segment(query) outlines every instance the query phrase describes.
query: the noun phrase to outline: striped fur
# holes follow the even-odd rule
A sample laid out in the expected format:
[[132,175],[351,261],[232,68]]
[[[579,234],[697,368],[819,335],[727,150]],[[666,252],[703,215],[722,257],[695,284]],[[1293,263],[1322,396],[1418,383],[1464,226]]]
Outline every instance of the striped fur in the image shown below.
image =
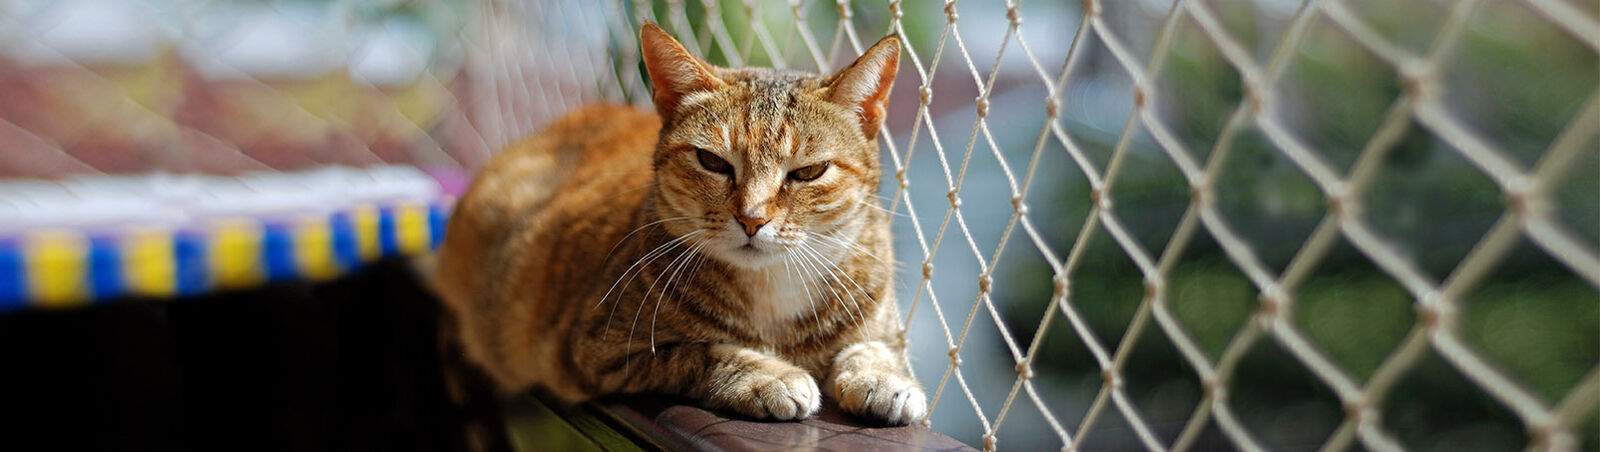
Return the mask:
[[[817,412],[824,394],[849,412],[890,424],[905,424],[925,414],[925,394],[906,374],[895,305],[889,218],[875,196],[881,173],[876,133],[898,61],[898,38],[886,37],[848,68],[831,77],[759,68],[719,69],[698,60],[652,23],[641,33],[658,109],[654,113],[616,106],[593,106],[572,113],[541,133],[508,148],[489,163],[457,206],[440,252],[435,284],[456,320],[464,352],[508,392],[538,386],[573,403],[603,394],[656,392],[682,395],[756,418],[799,419]],[[717,173],[700,162],[699,149],[727,161],[731,174]],[[812,181],[790,178],[792,170],[825,163],[829,165]]]

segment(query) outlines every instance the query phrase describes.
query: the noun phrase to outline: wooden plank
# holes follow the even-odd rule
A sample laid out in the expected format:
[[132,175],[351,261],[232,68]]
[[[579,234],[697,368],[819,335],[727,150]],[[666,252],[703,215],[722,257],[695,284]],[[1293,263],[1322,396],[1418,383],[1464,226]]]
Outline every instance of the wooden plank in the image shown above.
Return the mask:
[[755,451],[803,449],[818,450],[868,450],[877,452],[907,450],[967,451],[972,447],[923,426],[881,427],[868,425],[826,403],[821,413],[799,422],[780,422],[755,420],[703,409],[685,400],[653,396],[634,396],[602,400],[589,404],[593,410],[609,418],[617,428],[629,430],[629,435],[644,442],[648,447],[672,450],[710,450]]

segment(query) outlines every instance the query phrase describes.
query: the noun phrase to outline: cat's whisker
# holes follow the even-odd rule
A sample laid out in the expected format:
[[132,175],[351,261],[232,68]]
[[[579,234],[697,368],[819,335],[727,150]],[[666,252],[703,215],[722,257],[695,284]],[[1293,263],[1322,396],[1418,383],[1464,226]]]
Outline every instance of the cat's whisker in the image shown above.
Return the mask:
[[810,238],[815,238],[820,241],[816,244],[819,248],[822,247],[828,251],[837,252],[843,251],[853,253],[865,251],[832,239],[829,235],[824,234],[810,234]]
[[[809,279],[802,274],[800,280],[807,293],[806,300],[813,316],[815,324],[819,327],[821,326],[820,314],[816,307],[816,304],[810,292]],[[793,253],[785,252],[783,255],[787,266],[791,260],[796,258]],[[800,263],[796,262],[795,265],[798,267]]]
[[831,274],[831,269],[828,274],[824,275],[824,278],[831,277],[835,280],[829,284],[830,289],[836,285],[846,293],[849,297],[848,301],[844,296],[839,296],[837,291],[834,292],[836,298],[839,302],[839,306],[845,310],[847,317],[855,323],[858,328],[862,328],[862,320],[864,316],[859,308],[859,302],[855,295],[848,286],[843,286],[842,283],[836,275]]
[[608,252],[604,261],[608,261],[610,258],[623,243],[633,235],[649,227],[664,223],[671,221],[690,220],[696,219],[694,217],[682,216],[674,217],[665,218],[648,223],[637,228],[627,234],[622,238],[618,240]]
[[863,206],[871,208],[891,216],[896,216],[906,218],[910,218],[906,213],[891,211],[875,203],[861,200],[856,200],[857,203]]
[[819,233],[805,232],[810,237],[827,240],[832,244],[841,248],[846,248],[858,251],[865,252],[865,248],[860,248],[853,240],[847,241],[828,233]]
[[[780,255],[784,266],[785,274],[789,279],[791,281],[795,280],[795,275],[792,264],[792,257],[786,252]],[[773,282],[775,277],[772,271],[763,272],[764,277],[767,281],[767,287],[774,287],[775,283]],[[809,294],[807,297],[808,304],[810,303]]]
[[646,253],[637,260],[625,270],[592,309],[597,308],[612,294],[625,277],[626,278],[638,267],[659,254],[670,251],[670,248],[689,237],[700,233],[700,231],[694,231],[689,234],[669,241],[657,246],[656,248]]
[[[821,283],[826,285],[843,307],[846,300],[834,289],[833,284],[827,284],[826,281],[828,274],[822,273],[826,268],[821,265],[827,264],[821,254],[808,245],[802,242],[798,242],[795,249],[802,252],[799,256],[805,258],[817,273],[819,277],[824,279]],[[856,315],[861,311],[858,308],[853,314],[847,306],[846,312],[854,318],[859,328],[861,324],[860,318],[865,316]],[[858,306],[853,293],[850,293],[848,287],[844,287],[846,294],[851,295],[850,304]]]
[[[843,284],[845,279],[840,276],[843,272],[836,263],[830,260],[824,259],[820,252],[806,243],[805,248],[815,255],[820,262],[828,267],[829,272],[845,292],[850,295],[850,299],[851,307],[854,308],[858,326],[865,321],[866,315],[860,306],[860,302],[855,295],[859,291],[863,296],[867,296],[864,290],[860,289],[859,285],[856,285],[857,291],[852,293],[851,287]],[[841,303],[845,300],[841,299]]]
[[[706,261],[711,259],[704,253],[696,255],[697,262],[685,277],[692,279],[699,274],[700,269],[702,268]],[[703,244],[701,248],[702,250],[706,247],[710,246],[708,242],[702,242]],[[676,303],[682,299],[675,299]],[[654,333],[652,333],[652,340],[653,342]]]
[[[822,269],[816,261],[816,256],[812,255],[810,259],[811,265],[818,269],[818,275],[822,280],[818,284],[826,284],[828,291],[834,293],[834,300],[838,300],[838,305],[845,306],[845,297],[838,295],[838,290],[834,288],[836,284],[831,284],[826,280],[829,275],[822,271]],[[845,308],[845,314],[856,323],[856,327],[861,327],[861,319],[853,313],[851,313],[850,308]],[[854,305],[854,301],[857,297],[846,287],[842,287],[845,291],[845,295],[850,295],[851,305]],[[810,253],[810,250],[805,251]]]
[[[605,304],[606,298],[611,298],[611,290],[618,289],[618,284],[622,284],[625,291],[627,286],[634,284],[634,279],[646,269],[652,263],[673,250],[695,234],[691,233],[665,243],[640,258],[617,278],[610,290],[606,290],[606,295],[599,300],[591,310]],[[611,324],[616,318],[616,308],[622,305],[622,293],[618,293],[618,299],[611,304],[611,313],[606,314],[605,329],[600,332],[601,336],[611,334]],[[621,279],[627,279],[626,285]]]
[[676,279],[681,272],[692,262],[704,256],[698,253],[706,246],[707,241],[700,241],[691,245],[688,253],[690,257],[677,267],[668,278],[667,282],[658,298],[658,300],[653,312],[651,324],[650,347],[651,353],[655,355],[656,349],[656,344],[655,340],[657,319],[658,319],[662,302],[671,290]]
[[[797,276],[802,283],[802,288],[807,291],[806,298],[809,304],[811,299],[809,289],[804,284],[803,274],[799,273],[793,261],[793,256],[786,252],[781,255],[785,265],[785,271],[791,281],[796,280]],[[814,304],[811,304],[814,317],[816,313],[814,308]],[[768,287],[771,287],[770,282]]]
[[[639,319],[651,293],[655,290],[656,285],[662,282],[662,277],[666,275],[677,265],[693,252],[692,247],[679,246],[684,250],[671,261],[667,265],[660,274],[656,275],[654,280],[640,299],[639,304],[629,330],[628,338],[624,347],[625,359],[624,374],[630,373],[633,350],[631,344],[636,331]],[[661,293],[664,297],[666,290],[664,286]]]
[[[835,279],[841,283],[841,284],[847,280],[861,293],[866,297],[867,291],[863,288],[851,277],[834,263],[822,258],[820,253],[808,244],[800,243],[800,249],[806,250],[814,255],[817,260],[829,267],[829,271]],[[865,313],[860,308],[859,302],[850,291],[850,286],[844,286],[845,291],[851,294],[851,303],[855,308],[855,313],[858,317],[858,324],[865,319]],[[841,299],[841,303],[845,300]]]
[[[646,255],[642,257],[625,271],[596,305],[598,306],[607,300],[620,283],[625,287],[631,284],[636,277],[645,270],[648,265],[684,243],[691,238],[697,235],[702,231],[694,231],[690,233],[659,246]],[[608,334],[618,306],[620,306],[620,300],[621,294],[617,294],[619,298],[608,315],[605,328],[601,335]],[[623,283],[625,277],[627,282]],[[628,276],[631,271],[632,276]],[[639,270],[634,271],[635,267]]]
[[853,240],[847,241],[828,234],[805,232],[808,236],[825,240],[830,241],[832,245],[839,247],[841,249],[853,251],[872,258],[880,263],[891,264],[867,249],[866,249]]
[[641,298],[641,310],[644,302],[648,300],[649,295],[654,292],[657,285],[665,282],[660,293],[663,297],[671,284],[672,280],[670,275],[673,274],[675,268],[680,266],[688,261],[697,251],[698,245],[704,242],[693,242],[686,240],[680,244],[681,252],[669,262],[663,270],[657,275]]

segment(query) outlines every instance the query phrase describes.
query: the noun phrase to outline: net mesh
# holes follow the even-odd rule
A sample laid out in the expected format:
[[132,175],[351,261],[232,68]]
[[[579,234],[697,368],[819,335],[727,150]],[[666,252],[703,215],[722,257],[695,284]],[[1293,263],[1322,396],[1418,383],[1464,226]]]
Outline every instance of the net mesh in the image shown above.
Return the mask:
[[[1593,448],[1592,416],[1600,402],[1600,370],[1595,349],[1600,262],[1593,205],[1600,95],[1595,86],[1600,27],[1595,6],[1554,0],[1373,3],[1354,0],[1211,2],[1199,0],[1065,3],[892,1],[532,1],[337,3],[341,39],[352,42],[370,10],[402,9],[433,32],[427,45],[409,47],[415,75],[389,82],[353,69],[333,80],[240,65],[234,57],[257,40],[237,30],[298,31],[292,23],[226,27],[236,5],[256,5],[272,16],[296,18],[299,2],[134,2],[176,34],[182,64],[125,64],[113,56],[64,52],[58,25],[74,20],[37,12],[39,2],[1,2],[5,43],[14,48],[0,66],[0,97],[51,96],[61,113],[0,110],[0,166],[10,178],[101,172],[291,170],[317,165],[394,163],[473,170],[496,150],[577,106],[596,101],[650,102],[635,35],[642,20],[656,21],[710,62],[830,72],[888,32],[906,37],[898,84],[880,142],[892,171],[882,202],[895,214],[909,357],[931,400],[928,424],[990,450],[1008,442],[1021,447],[1186,449],[1216,444],[1251,450],[1287,447],[1405,449],[1431,439],[1441,423],[1399,415],[1420,374],[1454,374],[1444,395],[1481,399],[1521,429],[1508,434],[1535,449]],[[1556,91],[1539,139],[1516,139],[1487,114],[1511,107],[1469,81],[1495,78],[1482,37],[1539,35],[1563,65],[1526,71],[1557,73]],[[1578,319],[1516,331],[1544,331],[1574,345],[1559,376],[1517,362],[1517,354],[1549,344],[1484,333],[1477,325],[1531,319],[1472,300],[1532,297],[1519,287],[1564,286],[1551,308]],[[1428,196],[1456,179],[1407,178],[1395,167],[1417,167],[1415,135],[1436,144],[1430,158],[1449,160],[1480,207],[1467,233],[1437,227],[1449,218],[1412,218],[1423,230],[1396,228],[1392,197],[1448,204],[1459,200]],[[1323,425],[1262,422],[1260,413],[1293,418],[1292,402],[1240,405],[1266,381],[1296,379],[1322,398]],[[1139,389],[1151,345],[1168,351],[1187,383],[1174,392]],[[1380,275],[1367,285],[1331,294],[1321,288],[1335,261]],[[1332,140],[1322,114],[1365,99],[1372,109],[1343,116],[1366,126]],[[1319,70],[1383,80],[1374,85],[1307,83]],[[348,44],[330,57],[355,69],[373,53]],[[1337,307],[1384,296],[1410,305],[1361,311]],[[1353,343],[1331,343],[1323,328],[1329,323],[1353,324]],[[1127,268],[1133,287],[1102,289],[1109,267]],[[1239,284],[1192,287],[1197,267]],[[1392,340],[1364,340],[1361,335],[1380,324],[1395,326]],[[368,21],[364,24],[392,31],[410,22]],[[1227,321],[1194,313],[1231,310],[1239,315]],[[1285,211],[1304,213],[1304,224],[1276,220]],[[1366,361],[1347,357],[1349,348],[1368,351]],[[1429,253],[1442,240],[1459,251]],[[1163,174],[1171,183],[1140,192]],[[1258,187],[1240,180],[1288,180]]]
[[[931,46],[908,39],[900,84],[915,86],[913,119],[882,131],[884,148],[895,170],[889,204],[916,245],[905,259],[915,282],[904,297],[910,333],[920,341],[944,343],[948,360],[940,373],[920,376],[931,389],[932,411],[972,409],[984,448],[996,448],[999,428],[1025,404],[1032,405],[1065,449],[1072,449],[1106,416],[1119,416],[1144,448],[1188,449],[1213,425],[1233,446],[1251,451],[1267,447],[1228,404],[1234,372],[1255,344],[1271,340],[1335,395],[1345,415],[1321,446],[1334,451],[1359,444],[1384,451],[1404,446],[1378,419],[1390,390],[1430,352],[1442,357],[1474,386],[1514,413],[1537,448],[1576,448],[1575,428],[1593,409],[1600,386],[1600,369],[1592,369],[1559,400],[1544,400],[1469,344],[1458,332],[1460,303],[1520,240],[1527,239],[1581,278],[1591,292],[1600,282],[1600,265],[1592,243],[1555,219],[1550,189],[1572,174],[1573,162],[1593,147],[1600,114],[1594,91],[1585,94],[1582,106],[1532,165],[1520,164],[1466,121],[1441,96],[1444,64],[1483,2],[1465,1],[1448,5],[1441,22],[1420,52],[1402,47],[1373,28],[1342,1],[1315,1],[1296,7],[1264,57],[1232,34],[1211,4],[1177,0],[1160,19],[1152,50],[1141,56],[1100,2],[1085,1],[1070,42],[1029,42],[1019,3],[975,4],[970,8],[1003,10],[1004,23],[976,25],[990,45],[978,54],[956,2],[833,3],[829,9],[792,1],[777,14],[752,1],[740,11],[719,11],[720,2],[701,2],[692,22],[685,3],[615,5],[634,10],[623,36],[642,18],[673,26],[686,45],[735,65],[749,63],[827,71],[864,49],[855,14],[859,9],[888,17],[867,37],[907,32],[902,19],[910,10],[931,9],[945,17]],[[1436,279],[1369,222],[1363,199],[1402,135],[1415,124],[1425,128],[1489,178],[1504,197],[1504,212],[1442,279]],[[1394,70],[1403,87],[1347,169],[1329,163],[1278,110],[1288,101],[1274,88],[1319,20]],[[1402,287],[1416,309],[1415,324],[1366,379],[1359,379],[1318,347],[1290,317],[1297,290],[1339,240],[1349,244]],[[1325,200],[1326,213],[1280,271],[1266,265],[1219,207],[1215,175],[1227,165],[1237,134],[1253,128],[1312,182]],[[1244,94],[1204,153],[1180,139],[1157,106],[1166,94],[1157,81],[1181,26],[1193,27],[1237,73]],[[1170,280],[1190,241],[1208,235],[1259,295],[1258,305],[1217,354],[1208,354],[1173,313]],[[1127,157],[1139,134],[1147,134],[1183,178],[1191,197],[1166,245],[1156,250],[1141,243],[1113,204],[1112,189],[1123,174],[1140,170]],[[1098,165],[1068,129],[1063,94],[1093,39],[1131,82],[1133,102],[1105,165]],[[1200,382],[1202,397],[1176,434],[1158,432],[1127,393],[1122,374],[1144,330],[1152,328],[1169,341]],[[1137,267],[1145,290],[1120,342],[1103,341],[1081,317],[1082,301],[1070,295],[1076,271],[1085,264],[1089,239],[1104,232]],[[1088,183],[1091,207],[1074,243],[1062,250],[1053,245],[1030,210],[1037,184],[1052,178],[1039,172],[1045,153],[1064,153]],[[1034,366],[1047,333],[1074,335],[1091,356],[1103,380],[1088,407],[1061,406],[1040,393]],[[995,299],[1002,259],[1034,251],[1048,266],[1052,288],[1046,312],[1021,325],[1009,325]],[[970,342],[977,321],[992,322],[1015,372],[1003,399],[984,401],[975,386],[1006,384],[994,380],[972,381],[963,360]],[[979,183],[1004,185],[981,202],[1010,204],[1009,215],[971,220],[1003,224],[997,238],[979,238],[970,225],[963,199],[971,201],[969,170],[979,159],[992,159],[1000,174]],[[1593,14],[1556,1],[1534,1],[1523,5],[1594,52],[1600,42]],[[941,253],[970,253],[978,285],[970,303],[939,301],[936,278],[975,276],[935,271]],[[1044,118],[1024,153],[1007,153],[990,116],[1000,108],[1029,111]],[[968,127],[940,124],[936,88],[969,82],[976,97],[946,108],[971,108],[973,119]],[[1044,87],[1042,98],[997,100],[996,85],[1027,77]],[[907,163],[930,152],[937,163],[939,177],[912,178]],[[1039,59],[1038,45],[1068,46],[1063,60]],[[630,70],[623,89],[637,100],[646,92]],[[750,28],[744,44],[734,42],[728,23]],[[917,191],[944,194],[942,202],[912,202]],[[932,314],[934,329],[914,328],[912,318]],[[1085,410],[1073,426],[1056,413],[1066,410]],[[788,40],[774,38],[773,21],[792,35]],[[813,29],[826,30],[832,24],[832,39],[819,40]],[[1031,341],[1012,334],[1015,328],[1031,329]],[[965,137],[964,142],[941,140],[940,132]],[[822,26],[814,16],[830,13]]]

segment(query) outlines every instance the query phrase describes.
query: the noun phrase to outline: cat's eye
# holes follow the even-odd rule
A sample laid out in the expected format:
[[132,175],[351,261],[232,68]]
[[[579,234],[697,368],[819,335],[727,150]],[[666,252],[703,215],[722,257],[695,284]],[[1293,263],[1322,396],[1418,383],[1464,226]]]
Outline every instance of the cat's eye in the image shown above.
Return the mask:
[[715,154],[703,149],[696,149],[697,158],[702,167],[711,172],[728,175],[733,175],[733,168],[730,163]]
[[830,165],[827,161],[826,162],[808,166],[791,171],[788,175],[789,179],[797,181],[811,181],[816,179],[823,175]]

